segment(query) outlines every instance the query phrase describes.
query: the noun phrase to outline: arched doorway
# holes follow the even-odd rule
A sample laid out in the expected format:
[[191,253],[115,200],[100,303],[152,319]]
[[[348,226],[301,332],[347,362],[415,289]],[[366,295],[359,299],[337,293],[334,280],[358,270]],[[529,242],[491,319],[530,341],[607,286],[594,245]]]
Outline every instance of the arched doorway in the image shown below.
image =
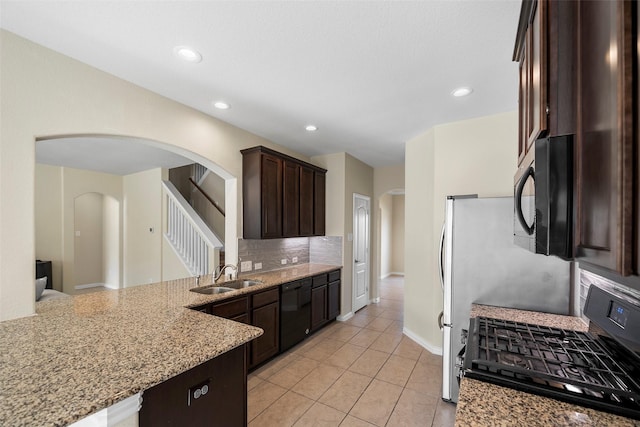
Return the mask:
[[73,280],[74,290],[99,287],[119,288],[121,283],[120,278],[120,202],[114,198],[97,192],[89,192],[74,198],[73,225],[74,234],[73,247]]

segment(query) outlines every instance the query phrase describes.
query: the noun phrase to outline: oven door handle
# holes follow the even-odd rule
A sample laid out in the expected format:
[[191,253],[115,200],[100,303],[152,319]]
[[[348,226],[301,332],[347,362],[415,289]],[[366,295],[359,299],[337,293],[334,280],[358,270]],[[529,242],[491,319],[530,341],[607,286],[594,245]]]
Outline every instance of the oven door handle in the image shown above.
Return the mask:
[[515,199],[515,207],[516,215],[519,221],[522,228],[526,231],[528,235],[533,235],[534,232],[535,220],[533,225],[529,226],[526,221],[523,214],[522,209],[522,205],[521,201],[522,195],[526,181],[530,177],[535,180],[535,173],[533,167],[530,166],[527,170],[522,176],[516,188]]

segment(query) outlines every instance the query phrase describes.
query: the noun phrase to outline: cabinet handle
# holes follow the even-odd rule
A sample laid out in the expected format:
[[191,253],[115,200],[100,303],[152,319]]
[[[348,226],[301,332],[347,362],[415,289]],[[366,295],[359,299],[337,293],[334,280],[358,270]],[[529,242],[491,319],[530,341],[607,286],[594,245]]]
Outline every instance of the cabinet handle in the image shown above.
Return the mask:
[[533,167],[530,166],[527,170],[522,176],[520,180],[516,189],[515,200],[515,205],[516,214],[521,226],[526,231],[528,235],[532,235],[534,231],[535,221],[530,227],[527,223],[524,217],[522,210],[521,198],[525,183],[530,176],[535,182],[535,175]]

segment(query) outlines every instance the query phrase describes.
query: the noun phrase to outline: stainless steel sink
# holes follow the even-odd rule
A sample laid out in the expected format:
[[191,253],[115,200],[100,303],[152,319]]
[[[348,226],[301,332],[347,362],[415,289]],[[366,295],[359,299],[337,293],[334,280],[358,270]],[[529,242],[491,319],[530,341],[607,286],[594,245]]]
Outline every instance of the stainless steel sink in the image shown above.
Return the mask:
[[262,284],[264,283],[262,281],[245,279],[238,279],[233,281],[225,282],[222,285],[225,287],[236,289],[240,289],[249,287]]
[[258,285],[263,283],[262,281],[243,279],[239,279],[233,281],[225,282],[220,285],[215,285],[213,284],[199,287],[191,288],[190,291],[203,294],[217,294],[224,293],[236,290],[253,286]]
[[236,290],[233,288],[221,286],[217,286],[207,285],[209,286],[205,286],[188,289],[192,292],[194,292],[204,294],[220,294]]

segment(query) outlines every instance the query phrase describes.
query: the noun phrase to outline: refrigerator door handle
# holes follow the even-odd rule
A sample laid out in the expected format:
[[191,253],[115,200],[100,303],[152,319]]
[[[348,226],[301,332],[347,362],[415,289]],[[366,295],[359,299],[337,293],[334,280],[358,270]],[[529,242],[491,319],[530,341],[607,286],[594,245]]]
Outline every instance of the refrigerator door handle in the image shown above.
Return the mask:
[[444,313],[443,311],[439,314],[438,319],[438,325],[440,330],[443,330],[444,328],[443,319]]
[[441,233],[439,251],[439,267],[440,279],[442,290],[444,290],[444,243],[445,235],[446,223],[443,223]]

